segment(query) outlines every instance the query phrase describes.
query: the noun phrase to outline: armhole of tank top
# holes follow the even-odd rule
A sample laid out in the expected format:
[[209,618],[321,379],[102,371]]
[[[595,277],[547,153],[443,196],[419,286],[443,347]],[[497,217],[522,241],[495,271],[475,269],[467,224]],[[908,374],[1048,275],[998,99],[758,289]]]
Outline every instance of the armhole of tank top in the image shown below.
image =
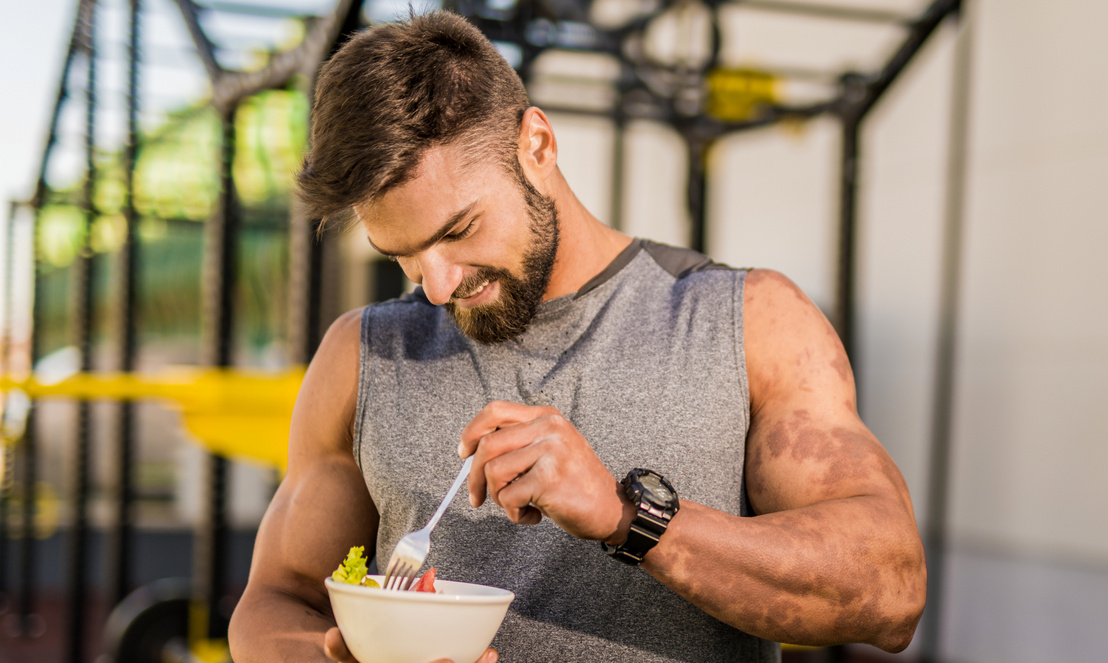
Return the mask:
[[363,473],[361,448],[362,440],[364,413],[368,396],[368,374],[369,368],[367,360],[370,329],[370,307],[366,306],[362,313],[359,338],[359,362],[357,396],[352,432],[352,452],[359,469]]
[[746,438],[749,434],[751,422],[750,390],[746,364],[744,327],[745,311],[744,303],[745,281],[749,270],[745,269],[736,270],[734,293],[734,347],[736,366],[738,373],[743,409],[744,428],[742,476],[740,482],[740,516],[754,516],[747,493],[747,483],[745,458],[746,446]]
[[750,269],[741,269],[736,271],[735,301],[734,303],[736,315],[734,315],[735,335],[735,353],[737,370],[740,371],[745,424],[749,432],[751,407],[749,385],[745,353],[745,310],[744,305],[745,281]]

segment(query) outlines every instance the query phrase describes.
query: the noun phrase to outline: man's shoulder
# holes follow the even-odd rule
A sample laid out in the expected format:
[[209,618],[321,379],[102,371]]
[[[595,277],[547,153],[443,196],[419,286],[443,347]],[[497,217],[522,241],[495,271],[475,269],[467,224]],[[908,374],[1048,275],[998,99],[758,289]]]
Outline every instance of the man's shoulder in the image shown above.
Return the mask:
[[417,287],[415,291],[398,298],[368,305],[365,309],[361,330],[362,342],[374,348],[375,354],[384,357],[419,357],[424,358],[442,353],[451,354],[458,352],[464,344],[461,334],[444,307],[431,304],[423,294],[422,289]]
[[641,247],[658,266],[677,280],[681,280],[693,275],[707,272],[720,271],[739,272],[743,271],[722,263],[717,262],[705,255],[692,249],[680,247],[644,239]]
[[442,312],[442,307],[431,304],[423,293],[422,288],[418,287],[414,291],[406,293],[396,298],[370,304],[363,308],[363,318],[371,324],[375,323],[379,324],[391,321],[398,323],[409,321],[414,322],[438,315]]

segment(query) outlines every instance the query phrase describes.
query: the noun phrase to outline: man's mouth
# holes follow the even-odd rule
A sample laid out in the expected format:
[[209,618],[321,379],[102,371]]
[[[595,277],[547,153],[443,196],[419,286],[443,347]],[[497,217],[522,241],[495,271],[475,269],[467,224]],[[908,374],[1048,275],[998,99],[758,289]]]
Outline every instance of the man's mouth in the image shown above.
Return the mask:
[[457,295],[454,297],[455,301],[461,301],[470,300],[482,294],[493,280],[487,279],[467,293],[463,295]]

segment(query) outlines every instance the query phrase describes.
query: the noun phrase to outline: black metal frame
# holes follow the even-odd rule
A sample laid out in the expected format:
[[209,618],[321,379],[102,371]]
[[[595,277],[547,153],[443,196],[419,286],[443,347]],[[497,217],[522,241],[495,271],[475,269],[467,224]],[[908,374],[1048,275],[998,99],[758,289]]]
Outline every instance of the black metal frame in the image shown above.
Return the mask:
[[[81,204],[84,220],[83,249],[75,264],[74,276],[76,295],[73,299],[75,309],[73,314],[75,343],[80,355],[80,371],[89,373],[93,367],[92,335],[95,322],[94,283],[98,261],[91,247],[92,230],[98,214],[95,203],[97,106],[97,2],[83,4],[81,27],[82,45],[87,67],[84,84],[86,169]],[[77,423],[74,456],[75,485],[73,514],[68,555],[68,593],[75,609],[70,612],[66,633],[66,652],[68,660],[76,662],[83,658],[85,620],[84,616],[87,582],[88,499],[90,490],[91,424],[91,403],[82,399],[77,404]]]
[[[127,132],[123,158],[125,198],[123,211],[126,228],[125,240],[121,252],[122,267],[119,271],[118,295],[119,307],[120,371],[133,372],[137,362],[138,340],[137,318],[139,249],[134,177],[139,147],[138,121],[141,102],[140,87],[142,28],[142,0],[128,0],[130,16],[127,51]],[[135,421],[135,407],[132,401],[121,401],[117,407],[118,434],[116,452],[118,478],[117,507],[109,564],[108,598],[110,606],[121,602],[133,588],[131,561],[133,557],[133,530],[135,489],[133,479],[135,447],[134,431]]]
[[[901,25],[908,33],[881,70],[869,75],[853,72],[841,76],[835,97],[799,106],[779,105],[762,108],[758,115],[742,122],[725,122],[700,113],[684,115],[671,99],[652,92],[633,67],[626,66],[617,86],[618,103],[604,112],[543,105],[547,110],[609,117],[614,127],[612,226],[622,226],[624,135],[627,122],[639,116],[631,98],[654,100],[648,117],[672,126],[685,140],[688,156],[687,202],[691,221],[689,247],[708,253],[706,199],[709,183],[708,156],[719,137],[769,126],[785,120],[806,120],[830,114],[842,122],[838,259],[833,322],[853,363],[858,361],[854,329],[858,175],[864,120],[939,26],[948,19],[961,18],[962,0],[934,0],[919,17],[793,1],[744,1],[747,9],[803,14],[824,19]],[[218,63],[215,46],[204,30],[199,15],[204,10],[235,9],[234,3],[214,2],[202,7],[191,0],[174,0],[212,85],[212,103],[220,115],[223,134],[220,208],[208,227],[212,269],[205,275],[210,362],[217,367],[231,367],[237,246],[240,224],[231,166],[234,156],[234,118],[238,105],[253,93],[293,85],[299,75],[311,82],[318,68],[344,38],[360,28],[362,0],[337,0],[332,13],[308,22],[308,35],[294,50],[273,55],[267,67],[255,72],[229,71]],[[138,249],[133,181],[137,153],[141,36],[141,0],[130,0],[131,28],[128,37],[127,140],[124,153],[127,233],[119,289],[121,370],[133,370],[137,355],[136,314]],[[35,224],[50,195],[45,173],[57,140],[58,117],[69,96],[69,74],[76,54],[87,54],[88,68],[85,90],[88,173],[81,202],[89,225],[94,221],[96,94],[96,50],[93,16],[97,0],[79,0],[78,19],[71,37],[33,199]],[[221,561],[227,557],[227,461],[212,455],[209,467],[209,496],[204,525],[197,533],[195,580],[196,595],[206,603],[209,637],[221,637],[227,625],[218,613],[218,601],[227,587]],[[318,221],[294,218],[292,315],[301,322],[294,351],[305,364],[317,349],[326,321],[322,306],[326,244],[317,234]],[[80,660],[83,616],[89,414],[86,403],[80,405],[77,447],[77,487],[69,566],[72,613],[67,634],[69,660]],[[118,413],[120,428],[117,450],[120,477],[109,594],[117,602],[132,588],[128,572],[132,549],[133,404],[121,403]],[[929,547],[944,545],[949,414],[954,309],[944,308],[940,356],[945,372],[940,371],[932,465],[932,486],[943,494],[930,497]],[[22,443],[23,529],[18,610],[20,626],[26,633],[34,610],[33,489],[36,476],[35,411],[32,407]],[[523,56],[520,73],[529,81],[531,64],[541,52],[561,44],[528,38],[528,28],[539,19],[559,23],[547,5],[537,12],[532,2],[522,1],[513,17],[500,20],[470,13],[470,19],[492,38],[518,43]],[[83,370],[91,370],[92,276],[96,264],[88,250],[78,263],[79,301],[75,313]],[[948,256],[943,285],[944,303],[957,295],[957,211],[962,203],[959,187],[948,204]],[[621,48],[625,36],[644,29],[649,16],[614,32],[597,32],[593,49],[625,59]],[[446,3],[464,14],[474,0]],[[32,329],[31,358],[37,359],[38,333]],[[36,296],[32,319],[41,319],[40,301]],[[6,561],[6,541],[0,541],[0,562]],[[721,0],[708,0],[708,6],[715,12]],[[263,11],[245,5],[237,10]],[[706,72],[683,72],[694,77]],[[932,608],[931,622],[939,622]]]

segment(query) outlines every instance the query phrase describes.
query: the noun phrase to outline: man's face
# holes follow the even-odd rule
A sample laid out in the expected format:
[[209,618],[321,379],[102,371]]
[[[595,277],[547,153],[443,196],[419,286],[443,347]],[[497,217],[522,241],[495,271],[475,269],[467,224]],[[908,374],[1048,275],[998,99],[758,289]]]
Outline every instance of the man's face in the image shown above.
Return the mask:
[[499,343],[523,334],[548,288],[558,248],[558,223],[554,202],[533,188],[519,168],[514,177],[498,165],[465,166],[457,148],[441,147],[429,150],[413,179],[385,194],[373,203],[356,207],[372,246],[397,260],[411,280],[422,285],[430,302],[443,305],[464,333],[482,343]]

